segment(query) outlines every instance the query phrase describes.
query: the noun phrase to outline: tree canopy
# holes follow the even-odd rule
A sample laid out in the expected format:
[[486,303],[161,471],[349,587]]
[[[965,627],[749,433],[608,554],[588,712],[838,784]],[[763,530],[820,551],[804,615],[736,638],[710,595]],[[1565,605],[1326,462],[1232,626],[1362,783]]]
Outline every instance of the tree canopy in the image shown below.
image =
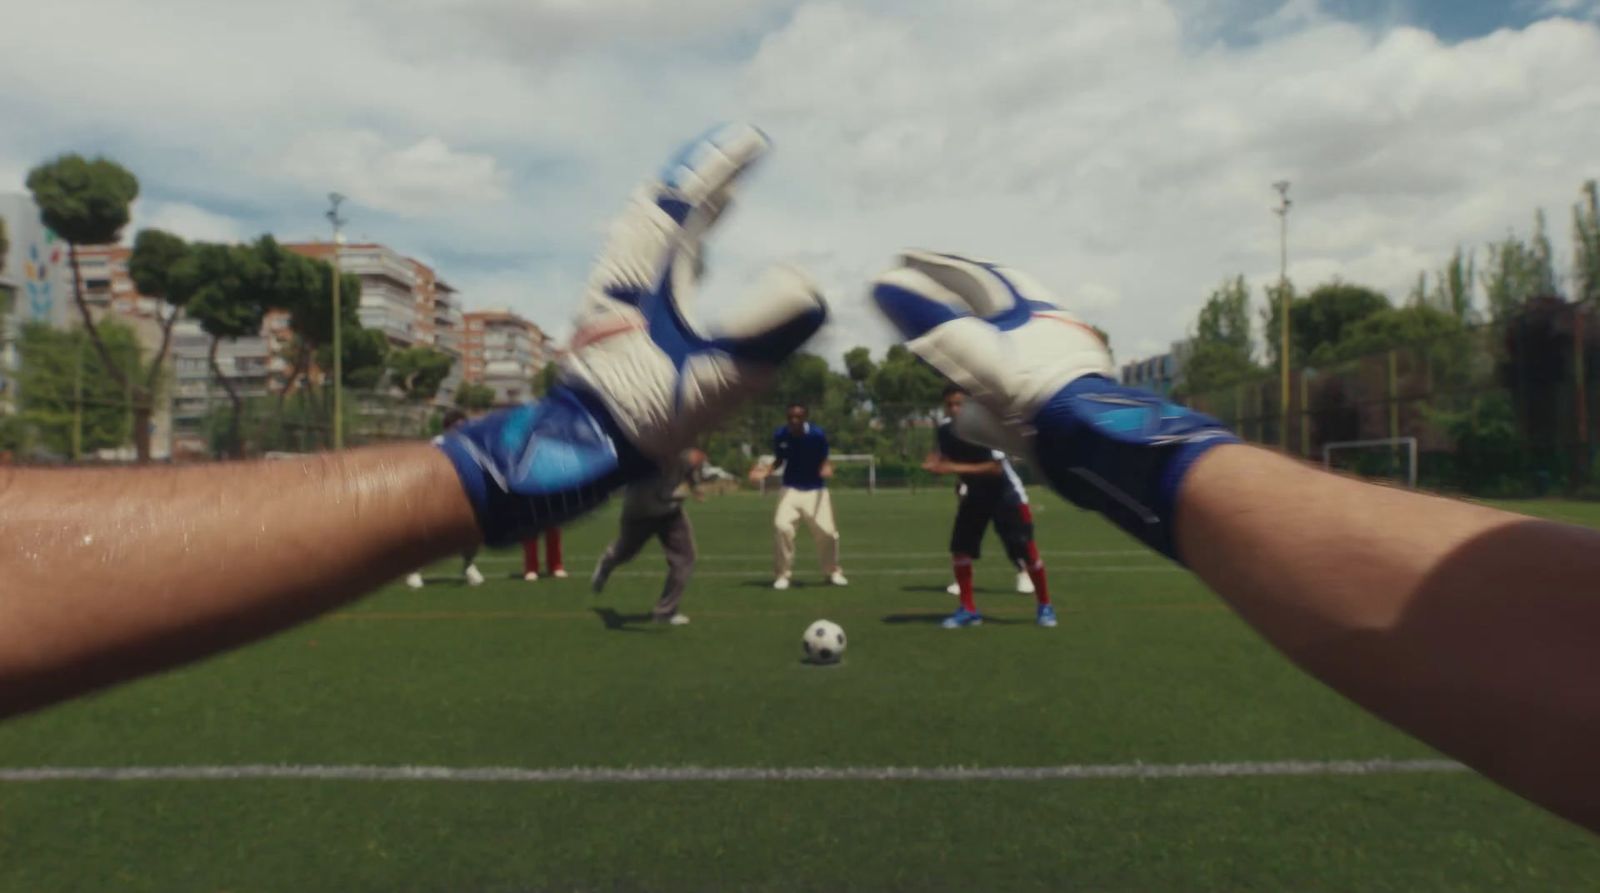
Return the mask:
[[115,243],[130,219],[130,206],[140,193],[138,179],[120,164],[102,157],[87,159],[75,153],[62,155],[31,170],[27,178],[27,186],[40,210],[43,223],[73,246]]

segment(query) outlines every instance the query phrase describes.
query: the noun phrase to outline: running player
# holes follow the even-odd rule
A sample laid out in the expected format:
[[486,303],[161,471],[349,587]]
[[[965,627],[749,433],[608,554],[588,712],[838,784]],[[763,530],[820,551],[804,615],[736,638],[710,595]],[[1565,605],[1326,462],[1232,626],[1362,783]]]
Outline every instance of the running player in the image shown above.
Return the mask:
[[678,626],[689,624],[689,617],[678,610],[696,562],[696,550],[692,526],[682,503],[691,495],[701,499],[698,486],[707,455],[702,450],[690,449],[658,474],[630,484],[625,491],[618,536],[601,554],[591,578],[591,590],[598,595],[617,567],[631,560],[652,537],[660,541],[668,566],[668,575],[652,614],[654,622]]
[[827,583],[837,586],[847,586],[839,561],[839,538],[826,480],[834,475],[826,435],[820,427],[809,423],[809,408],[797,401],[786,408],[787,423],[774,433],[774,461],[758,462],[749,475],[751,482],[761,482],[781,465],[783,489],[774,518],[775,542],[774,590],[785,590],[790,588],[797,522],[803,521],[811,528]]
[[1041,627],[1056,627],[1057,619],[1050,600],[1044,565],[1033,539],[1033,524],[1025,490],[1005,454],[962,440],[954,434],[954,422],[962,410],[966,394],[954,384],[944,390],[943,401],[946,417],[937,430],[938,451],[928,456],[922,468],[936,474],[958,474],[963,491],[952,530],[950,548],[961,607],[942,623],[947,629],[981,625],[983,617],[976,610],[973,595],[973,561],[980,556],[983,536],[991,522],[1012,557],[1024,556],[1024,569],[1037,600],[1036,621]]

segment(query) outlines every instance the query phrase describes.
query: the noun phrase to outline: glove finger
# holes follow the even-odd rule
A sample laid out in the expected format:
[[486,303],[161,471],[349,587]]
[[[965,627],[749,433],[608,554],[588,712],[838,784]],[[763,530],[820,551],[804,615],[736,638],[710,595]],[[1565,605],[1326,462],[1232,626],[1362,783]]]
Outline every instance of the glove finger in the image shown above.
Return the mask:
[[915,250],[904,252],[901,259],[904,266],[922,273],[960,297],[973,312],[980,317],[988,318],[1010,312],[1022,299],[1006,277],[993,264],[952,254]]
[[711,348],[726,352],[737,360],[776,366],[800,348],[820,329],[827,317],[827,306],[817,286],[799,269],[789,266],[778,266],[766,271],[758,285],[756,296],[731,320],[723,325],[710,343]]
[[873,281],[871,293],[875,304],[881,313],[908,339],[918,338],[938,327],[956,320],[970,317],[969,306],[962,296],[920,270],[903,266],[886,272]]
[[721,125],[685,145],[666,165],[659,178],[656,204],[680,225],[690,224],[692,217],[699,215],[700,219],[692,221],[701,232],[714,221],[726,204],[734,182],[765,154],[770,144],[764,133],[750,124],[735,123]]
[[1022,328],[1038,313],[1065,313],[1052,294],[1035,280],[1023,272],[987,262],[950,254],[911,250],[901,257],[907,267],[922,272],[959,296],[976,314],[1001,330],[1007,331]]

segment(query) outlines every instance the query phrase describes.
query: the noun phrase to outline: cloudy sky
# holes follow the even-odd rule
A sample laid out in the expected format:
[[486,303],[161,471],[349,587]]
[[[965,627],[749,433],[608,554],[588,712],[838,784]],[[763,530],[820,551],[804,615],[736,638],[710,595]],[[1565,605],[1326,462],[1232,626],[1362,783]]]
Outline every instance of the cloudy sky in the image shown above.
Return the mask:
[[822,281],[837,312],[818,349],[833,356],[857,342],[881,347],[890,337],[863,304],[863,282],[907,245],[982,254],[1035,272],[1082,314],[1110,331],[1121,360],[1153,352],[1184,333],[1211,285],[1236,272],[1260,284],[1277,273],[1274,180],[1292,180],[1291,276],[1303,285],[1338,276],[1402,294],[1420,269],[1437,267],[1457,244],[1480,246],[1547,209],[1563,256],[1571,207],[1583,179],[1600,176],[1600,0],[707,0],[148,0],[0,0],[0,191],[20,190],[28,167],[62,150],[109,154],[135,170],[143,185],[136,221],[207,239],[324,236],[325,193],[347,193],[351,236],[381,241],[436,265],[473,306],[512,306],[559,333],[606,219],[679,142],[719,120],[748,119],[770,132],[777,147],[712,245],[707,308],[727,307],[768,261],[801,262]]

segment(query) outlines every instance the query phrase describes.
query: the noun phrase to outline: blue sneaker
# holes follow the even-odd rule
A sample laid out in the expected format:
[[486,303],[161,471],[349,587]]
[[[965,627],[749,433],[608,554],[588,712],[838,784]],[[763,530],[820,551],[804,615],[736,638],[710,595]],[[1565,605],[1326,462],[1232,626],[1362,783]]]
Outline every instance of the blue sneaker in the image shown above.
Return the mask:
[[1057,617],[1052,605],[1048,604],[1038,605],[1036,620],[1037,626],[1048,628],[1055,628],[1058,624]]
[[982,625],[983,621],[981,614],[961,608],[945,619],[942,623],[943,628],[952,629]]

